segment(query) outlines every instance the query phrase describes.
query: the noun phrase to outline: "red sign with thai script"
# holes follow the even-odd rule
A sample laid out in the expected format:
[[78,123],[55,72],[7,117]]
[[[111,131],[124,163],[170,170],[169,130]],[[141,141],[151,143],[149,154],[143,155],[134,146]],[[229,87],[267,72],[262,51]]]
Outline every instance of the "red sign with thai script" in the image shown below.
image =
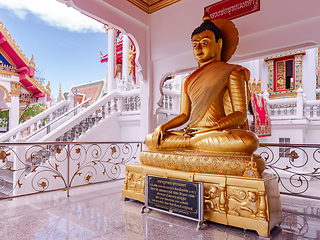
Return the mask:
[[239,17],[259,11],[260,11],[260,0],[222,0],[222,1],[215,3],[204,8],[204,13],[208,12],[210,15],[211,19],[222,18],[231,20]]

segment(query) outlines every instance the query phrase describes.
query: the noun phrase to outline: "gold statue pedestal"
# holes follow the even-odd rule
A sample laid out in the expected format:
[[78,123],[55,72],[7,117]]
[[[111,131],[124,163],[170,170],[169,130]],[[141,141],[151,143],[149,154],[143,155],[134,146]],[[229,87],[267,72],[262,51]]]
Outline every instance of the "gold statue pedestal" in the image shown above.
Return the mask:
[[[233,156],[224,155],[220,156],[214,155],[209,155],[203,152],[191,152],[187,150],[173,152],[159,151],[145,151],[141,153],[140,158],[141,164],[132,164],[127,166],[124,187],[122,191],[122,198],[131,198],[145,203],[145,175],[189,181],[194,182],[202,182],[204,187],[204,219],[210,221],[218,223],[257,231],[260,236],[269,237],[271,229],[281,221],[282,217],[281,204],[277,178],[269,173],[262,173],[264,168],[264,164],[263,160],[256,156],[252,157],[248,156]],[[220,167],[224,165],[223,160],[233,163],[235,167],[228,168]],[[235,172],[232,172],[231,168],[235,168]]]

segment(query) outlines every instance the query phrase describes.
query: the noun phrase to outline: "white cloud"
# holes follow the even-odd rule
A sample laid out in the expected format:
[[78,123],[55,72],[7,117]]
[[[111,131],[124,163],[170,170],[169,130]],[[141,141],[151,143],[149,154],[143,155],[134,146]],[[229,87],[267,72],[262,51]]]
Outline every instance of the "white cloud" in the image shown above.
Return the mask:
[[55,0],[0,0],[0,8],[3,8],[11,10],[21,19],[26,19],[28,14],[31,13],[38,17],[49,25],[71,31],[80,32],[103,32],[101,23],[90,18],[82,14],[76,10],[72,8],[68,8],[65,4],[60,3]]

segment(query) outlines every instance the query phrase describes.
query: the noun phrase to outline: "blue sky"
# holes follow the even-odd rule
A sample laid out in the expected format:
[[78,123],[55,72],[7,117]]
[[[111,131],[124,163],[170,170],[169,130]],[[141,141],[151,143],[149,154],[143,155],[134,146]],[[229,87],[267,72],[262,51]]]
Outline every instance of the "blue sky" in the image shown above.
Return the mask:
[[60,82],[64,91],[69,91],[71,84],[71,80],[76,85],[105,78],[107,70],[107,63],[100,63],[100,49],[104,55],[107,53],[107,36],[102,28],[102,24],[97,22],[86,16],[54,0],[0,0],[0,19],[22,51],[29,58],[33,55],[36,66],[41,72],[41,76],[46,79],[46,84],[50,80],[51,94],[57,97]]

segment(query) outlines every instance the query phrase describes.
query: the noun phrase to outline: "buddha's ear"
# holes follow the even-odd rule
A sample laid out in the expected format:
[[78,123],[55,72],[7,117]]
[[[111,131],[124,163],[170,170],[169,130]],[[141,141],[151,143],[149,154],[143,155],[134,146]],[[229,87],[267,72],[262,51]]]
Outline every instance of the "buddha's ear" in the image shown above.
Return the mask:
[[223,40],[221,37],[218,41],[219,46],[219,50],[222,50],[223,44]]

